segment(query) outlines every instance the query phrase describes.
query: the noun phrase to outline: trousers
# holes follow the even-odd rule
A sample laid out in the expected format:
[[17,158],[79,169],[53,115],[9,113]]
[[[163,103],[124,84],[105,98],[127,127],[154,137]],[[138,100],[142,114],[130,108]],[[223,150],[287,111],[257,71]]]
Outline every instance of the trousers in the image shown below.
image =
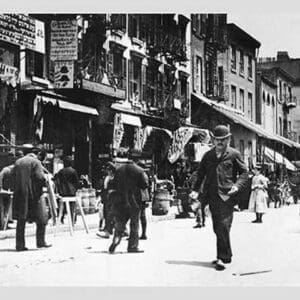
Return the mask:
[[230,263],[232,258],[232,252],[230,238],[230,230],[232,225],[233,217],[233,205],[229,202],[223,201],[217,193],[212,193],[214,194],[209,195],[209,205],[212,217],[213,229],[216,236],[217,246],[217,259],[219,259],[224,263]]
[[[26,220],[22,219],[18,219],[17,221],[16,234],[16,248],[24,248],[25,246],[25,232]],[[45,224],[37,223],[36,224],[36,245],[38,246],[42,246],[46,244],[45,240],[46,226]]]

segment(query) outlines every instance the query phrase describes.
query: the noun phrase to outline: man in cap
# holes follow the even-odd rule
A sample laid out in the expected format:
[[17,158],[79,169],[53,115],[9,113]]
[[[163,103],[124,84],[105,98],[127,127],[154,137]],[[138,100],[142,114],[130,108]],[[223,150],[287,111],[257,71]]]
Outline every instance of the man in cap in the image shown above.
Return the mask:
[[225,264],[231,263],[232,254],[230,240],[230,229],[232,224],[234,207],[236,203],[236,195],[246,184],[248,177],[247,168],[243,161],[240,153],[229,146],[231,134],[227,126],[219,125],[215,127],[212,135],[214,146],[212,149],[205,153],[199,165],[197,172],[197,180],[194,182],[190,196],[193,199],[197,199],[201,184],[205,178],[203,189],[203,195],[209,205],[212,216],[213,227],[217,240],[217,259],[212,262],[217,270],[225,270]]
[[15,165],[12,171],[12,175],[15,186],[13,200],[13,218],[17,220],[16,237],[16,251],[24,251],[29,249],[25,247],[25,225],[27,221],[36,223],[36,244],[38,248],[50,247],[51,245],[46,244],[45,239],[46,224],[48,220],[46,211],[46,207],[41,204],[40,199],[42,193],[42,189],[45,184],[45,179],[43,169],[41,162],[37,157],[37,153],[41,150],[30,144],[24,144],[23,147],[25,156],[18,159],[15,163]]

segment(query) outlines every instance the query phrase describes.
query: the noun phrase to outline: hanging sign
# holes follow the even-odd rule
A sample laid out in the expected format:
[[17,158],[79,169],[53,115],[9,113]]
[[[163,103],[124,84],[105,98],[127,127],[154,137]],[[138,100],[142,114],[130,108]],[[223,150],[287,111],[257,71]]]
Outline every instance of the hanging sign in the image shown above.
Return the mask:
[[78,56],[78,42],[77,38],[78,34],[78,28],[76,20],[66,20],[62,21],[51,21],[51,39],[50,58],[52,61],[63,60],[77,60]]
[[116,113],[115,116],[114,124],[113,141],[113,149],[119,149],[121,144],[124,133],[124,127],[122,121],[121,115],[120,113]]
[[0,79],[1,81],[5,81],[15,87],[17,82],[19,78],[19,70],[15,67],[0,63]]
[[176,161],[180,156],[180,155],[184,153],[184,148],[188,142],[192,137],[194,132],[194,128],[185,127],[181,127],[174,132],[173,140],[168,153],[168,160],[172,163],[176,162]]
[[74,65],[73,61],[56,61],[54,70],[55,70],[54,80],[54,84],[55,88],[73,88],[74,86]]

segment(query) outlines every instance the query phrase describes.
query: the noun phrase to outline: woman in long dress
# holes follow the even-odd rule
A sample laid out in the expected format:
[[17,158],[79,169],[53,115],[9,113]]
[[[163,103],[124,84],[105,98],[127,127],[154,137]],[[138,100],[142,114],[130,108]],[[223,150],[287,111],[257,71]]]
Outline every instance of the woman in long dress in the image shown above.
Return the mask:
[[266,212],[267,208],[267,194],[268,178],[261,174],[261,166],[256,166],[254,169],[254,175],[252,179],[251,192],[249,203],[249,211],[257,213],[256,214],[256,219],[251,223],[262,223],[262,215]]

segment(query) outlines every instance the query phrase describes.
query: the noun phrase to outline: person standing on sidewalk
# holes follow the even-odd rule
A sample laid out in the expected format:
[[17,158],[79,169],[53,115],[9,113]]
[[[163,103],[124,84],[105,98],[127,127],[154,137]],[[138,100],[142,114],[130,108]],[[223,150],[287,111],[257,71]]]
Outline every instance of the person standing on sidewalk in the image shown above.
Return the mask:
[[[130,253],[144,252],[138,248],[139,240],[139,223],[142,203],[141,194],[141,189],[146,189],[148,186],[148,178],[142,168],[140,167],[130,159],[126,159],[121,166],[117,168],[115,175],[116,198],[113,205],[113,209],[115,218],[114,233],[113,241],[109,248],[109,253],[113,253],[120,242],[128,221],[130,219],[130,231],[127,251]],[[127,158],[131,158],[129,152],[126,152]]]
[[203,188],[203,192],[210,209],[212,217],[213,227],[217,240],[217,259],[212,262],[217,270],[225,270],[225,264],[231,263],[232,257],[232,253],[230,241],[230,231],[233,219],[234,206],[236,203],[236,196],[246,183],[248,176],[247,168],[243,161],[240,153],[235,149],[229,146],[231,134],[226,126],[222,125],[217,125],[214,130],[212,136],[214,143],[214,148],[205,153],[199,165],[197,173],[197,179],[193,186],[190,195],[191,199],[197,199],[199,195],[199,190],[205,177],[205,182]]
[[[58,194],[62,197],[74,197],[76,196],[76,192],[79,187],[79,179],[77,171],[72,167],[72,158],[71,156],[67,156],[63,159],[64,163],[64,167],[58,171],[59,172],[55,174],[54,179],[57,188]],[[74,224],[75,212],[75,202],[70,202],[70,207],[72,219],[72,223]],[[60,221],[63,223],[64,218],[66,213],[66,209],[64,204],[64,208],[62,217]]]
[[112,233],[113,235],[113,213],[112,208],[115,192],[115,188],[114,177],[116,169],[115,165],[111,162],[107,162],[106,166],[106,170],[107,174],[104,180],[103,187],[102,197],[103,205],[103,213],[104,217],[105,225],[103,232],[99,231],[95,234],[98,236],[102,238],[109,238]]
[[251,192],[249,203],[249,208],[248,206],[249,211],[256,213],[256,219],[251,223],[262,223],[262,215],[266,212],[267,208],[267,197],[268,178],[261,174],[261,167],[260,165],[256,165],[253,171],[254,171],[254,175],[252,179]]
[[46,225],[48,220],[45,203],[41,201],[42,190],[45,185],[45,178],[42,165],[40,160],[38,160],[37,155],[40,150],[30,144],[26,144],[24,147],[24,152],[25,156],[17,160],[12,171],[12,177],[14,185],[13,206],[13,218],[17,220],[16,235],[16,251],[24,251],[29,249],[25,247],[25,226],[27,221],[36,223],[36,244],[38,248],[47,248],[51,246],[45,242]]

